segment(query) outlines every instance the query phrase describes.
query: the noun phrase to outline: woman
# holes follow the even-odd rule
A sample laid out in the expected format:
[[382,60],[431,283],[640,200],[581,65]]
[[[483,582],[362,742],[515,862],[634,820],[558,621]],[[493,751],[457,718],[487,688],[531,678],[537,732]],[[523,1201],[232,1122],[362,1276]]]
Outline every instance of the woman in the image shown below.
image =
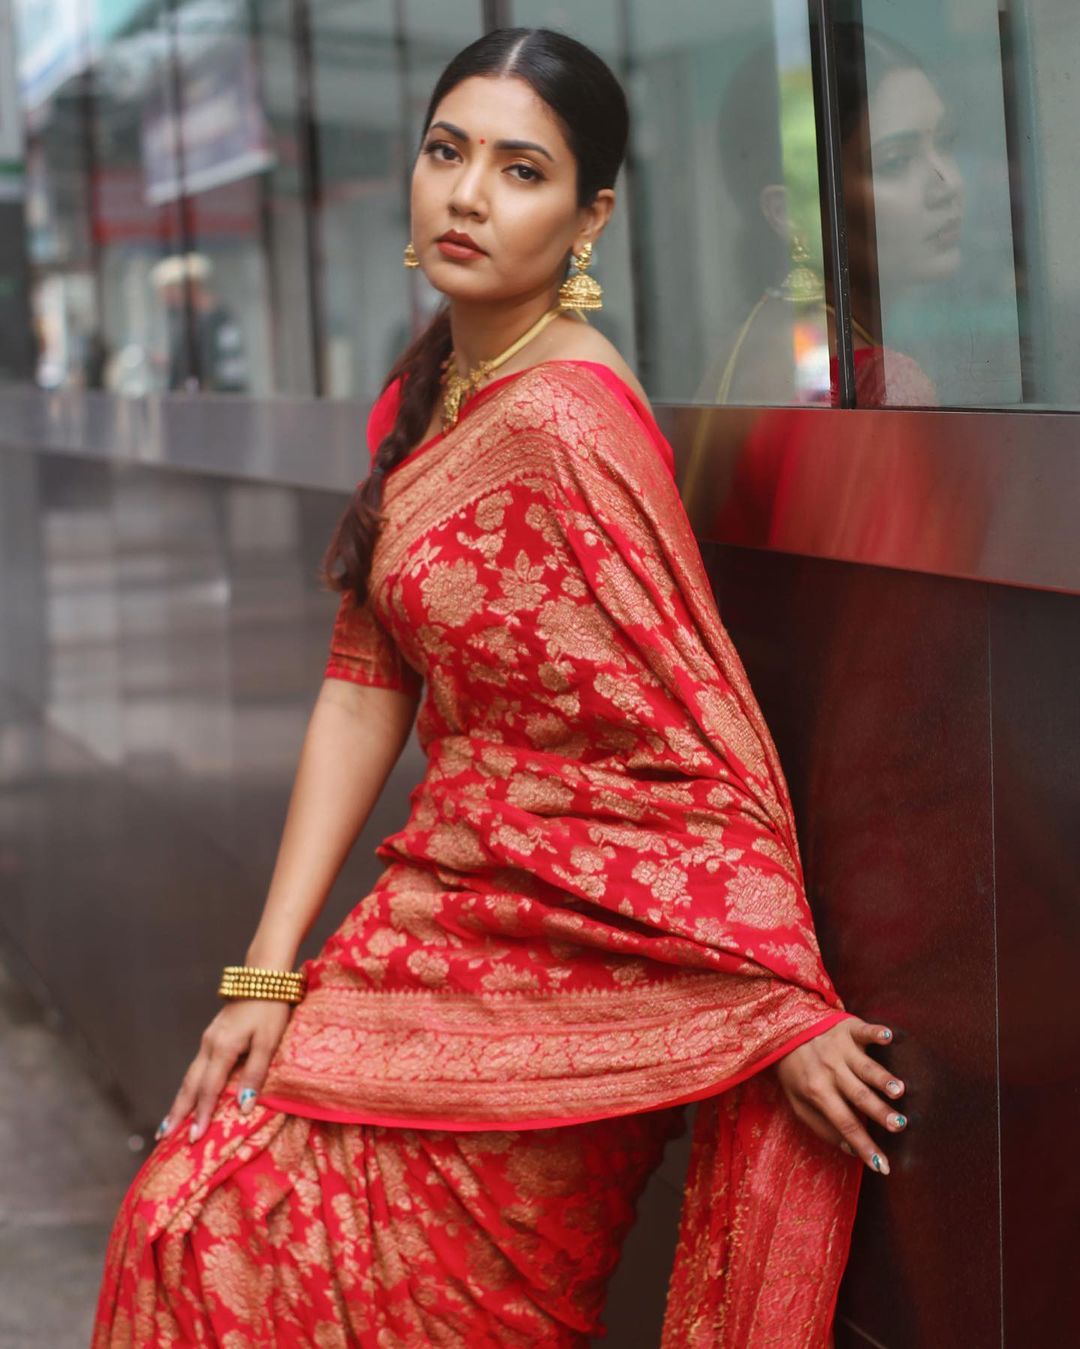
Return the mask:
[[[953,151],[954,117],[919,59],[898,42],[855,21],[834,21],[831,26],[837,94],[857,406],[935,406],[939,401],[933,382],[910,356],[882,344],[883,310],[914,289],[941,285],[960,266],[965,184]],[[837,361],[818,361],[819,351],[836,352],[834,277],[821,275],[817,132],[812,80],[793,71],[777,91],[775,48],[771,42],[751,53],[732,80],[719,117],[722,173],[735,200],[744,208],[743,276],[758,280],[750,308],[729,346],[709,365],[698,392],[708,402],[757,403],[836,402],[840,391]],[[791,264],[787,276],[777,283],[785,256]]]
[[[451,61],[432,94],[412,183],[412,240],[406,250],[449,303],[391,372],[368,425],[373,460],[327,555],[345,587],[264,913],[247,954],[248,966],[278,970],[281,1001],[235,998],[215,1018],[118,1216],[107,1255],[94,1344],[572,1346],[599,1332],[604,1291],[640,1192],[689,1100],[703,1099],[664,1336],[667,1345],[825,1344],[863,1168],[889,1169],[858,1113],[902,1129],[882,1092],[903,1090],[866,1051],[890,1033],[845,1011],[822,966],[805,897],[789,800],[776,752],[718,616],[645,393],[616,351],[575,312],[598,302],[584,263],[610,216],[628,127],[625,97],[607,67],[584,46],[545,29],[490,32]],[[315,958],[289,973],[300,944],[407,736],[423,688],[417,731],[429,761],[405,827],[378,845],[385,871]]]

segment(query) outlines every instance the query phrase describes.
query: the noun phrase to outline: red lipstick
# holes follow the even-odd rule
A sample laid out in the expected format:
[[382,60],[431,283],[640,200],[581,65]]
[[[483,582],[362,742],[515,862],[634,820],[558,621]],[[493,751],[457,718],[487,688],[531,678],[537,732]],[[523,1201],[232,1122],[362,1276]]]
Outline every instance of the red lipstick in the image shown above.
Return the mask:
[[483,256],[484,252],[468,234],[453,230],[448,230],[436,240],[441,252],[447,257],[462,260]]

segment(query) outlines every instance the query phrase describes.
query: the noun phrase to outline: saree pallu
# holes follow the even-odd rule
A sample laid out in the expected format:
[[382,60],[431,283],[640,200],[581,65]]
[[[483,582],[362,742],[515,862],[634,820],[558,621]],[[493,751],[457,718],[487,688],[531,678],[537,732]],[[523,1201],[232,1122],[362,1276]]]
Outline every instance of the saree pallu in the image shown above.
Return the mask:
[[[384,872],[305,969],[309,983],[271,1063],[258,1108],[321,1140],[340,1125],[355,1156],[432,1131],[475,1149],[470,1134],[501,1138],[512,1153],[558,1135],[566,1156],[588,1150],[588,1128],[608,1128],[643,1165],[607,1179],[630,1204],[678,1105],[700,1100],[663,1340],[666,1349],[826,1346],[850,1238],[863,1164],[821,1141],[796,1119],[768,1065],[849,1015],[823,967],[806,896],[789,794],[772,739],[718,613],[673,477],[673,454],[649,413],[614,372],[593,362],[554,360],[494,381],[469,400],[456,427],[417,448],[384,478],[385,522],[375,550],[368,603],[340,600],[325,675],[423,697],[415,729],[428,763],[404,826],[377,846]],[[191,1214],[167,1197],[148,1211],[133,1193],[127,1231],[111,1243],[103,1308],[133,1260],[121,1248],[143,1249]],[[622,1227],[615,1221],[581,1268],[593,1315],[532,1342],[562,1344],[596,1331],[595,1282],[617,1253]],[[390,1322],[372,1310],[386,1337],[349,1338],[340,1306],[324,1343],[397,1344]],[[371,412],[371,448],[392,420],[400,390],[391,384]],[[471,1332],[428,1342],[469,1345],[506,1333],[480,1313]],[[311,1204],[354,1212],[356,1202],[329,1195],[317,1166]],[[177,1145],[178,1167],[199,1170],[201,1143]],[[545,1193],[522,1181],[517,1200],[541,1212]],[[536,1271],[522,1258],[517,1265],[523,1289]],[[336,1263],[321,1225],[319,1258]],[[590,1213],[616,1202],[605,1191]],[[573,1222],[558,1239],[569,1251]]]

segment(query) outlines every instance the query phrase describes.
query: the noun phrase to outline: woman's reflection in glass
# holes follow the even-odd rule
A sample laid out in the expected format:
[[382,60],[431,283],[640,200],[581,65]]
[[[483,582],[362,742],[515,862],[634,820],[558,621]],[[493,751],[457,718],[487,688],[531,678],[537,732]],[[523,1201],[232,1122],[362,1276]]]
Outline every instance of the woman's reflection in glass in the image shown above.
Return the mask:
[[[888,37],[850,22],[837,22],[834,27],[857,400],[860,406],[936,404],[934,384],[915,361],[882,342],[882,307],[915,286],[937,284],[953,274],[960,263],[965,185],[952,149],[955,133],[952,115],[927,71],[912,53]],[[721,112],[721,160],[725,182],[746,211],[743,245],[746,275],[757,283],[758,295],[736,334],[714,360],[700,386],[699,398],[707,402],[783,404],[838,402],[833,281],[823,268],[813,92],[808,68],[777,71],[772,44],[753,52],[731,82]]]

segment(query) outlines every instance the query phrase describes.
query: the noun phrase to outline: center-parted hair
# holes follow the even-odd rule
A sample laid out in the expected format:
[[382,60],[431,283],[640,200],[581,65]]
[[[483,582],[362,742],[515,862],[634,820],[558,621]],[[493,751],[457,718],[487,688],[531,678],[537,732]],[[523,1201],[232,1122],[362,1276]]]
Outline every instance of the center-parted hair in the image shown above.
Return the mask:
[[[513,27],[490,31],[454,56],[436,82],[424,118],[418,154],[438,105],[459,83],[476,76],[521,78],[543,100],[559,123],[576,163],[577,205],[588,206],[601,189],[613,187],[627,148],[629,113],[625,93],[612,71],[594,51],[571,37],[549,29]],[[354,590],[358,604],[366,601],[373,549],[382,521],[380,507],[383,476],[399,463],[418,442],[429,424],[438,397],[442,364],[452,349],[448,306],[444,303],[424,330],[393,364],[382,386],[383,390],[402,375],[402,395],[395,423],[378,446],[369,476],[359,484],[338,524],[323,559],[321,580],[337,591]]]

